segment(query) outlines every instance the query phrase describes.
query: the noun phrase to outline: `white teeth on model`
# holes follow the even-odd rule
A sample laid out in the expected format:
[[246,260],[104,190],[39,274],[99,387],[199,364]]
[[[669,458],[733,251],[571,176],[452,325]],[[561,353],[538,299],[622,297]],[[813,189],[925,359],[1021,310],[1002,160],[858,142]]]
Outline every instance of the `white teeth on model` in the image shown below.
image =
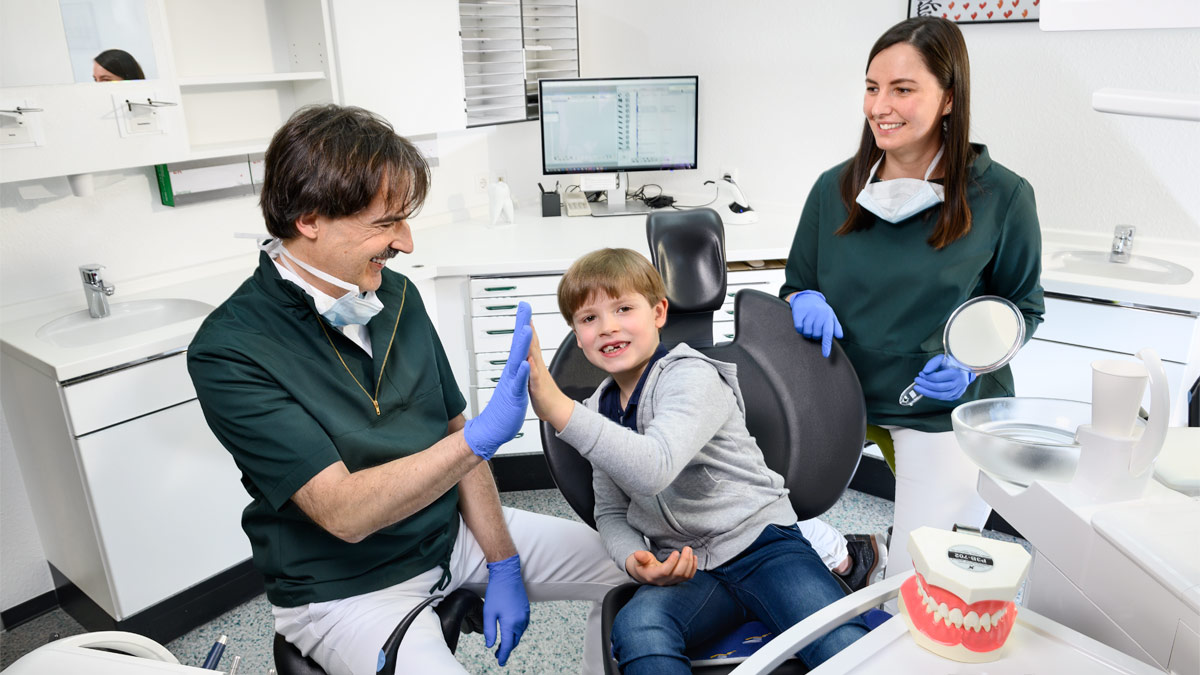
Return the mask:
[[972,610],[964,616],[960,608],[956,608],[951,610],[946,603],[939,603],[929,595],[922,584],[918,582],[917,589],[927,614],[934,614],[934,623],[941,621],[948,626],[952,625],[959,629],[990,632],[990,628],[999,624],[1006,614],[1007,608],[1002,608],[992,615],[986,614],[980,615]]

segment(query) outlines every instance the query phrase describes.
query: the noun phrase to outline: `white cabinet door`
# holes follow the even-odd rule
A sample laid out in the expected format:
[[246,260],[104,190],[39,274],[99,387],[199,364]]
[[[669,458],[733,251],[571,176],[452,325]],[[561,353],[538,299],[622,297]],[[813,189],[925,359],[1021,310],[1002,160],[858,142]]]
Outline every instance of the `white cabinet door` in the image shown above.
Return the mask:
[[387,118],[401,135],[411,135],[466,128],[466,123],[458,10],[457,3],[447,0],[334,0],[331,7],[342,103],[368,109]]
[[240,526],[241,511],[250,500],[240,482],[240,473],[228,452],[215,439],[205,423],[198,402],[194,400],[77,439],[83,471],[102,548],[116,601],[117,619],[123,619],[251,557],[249,543]]

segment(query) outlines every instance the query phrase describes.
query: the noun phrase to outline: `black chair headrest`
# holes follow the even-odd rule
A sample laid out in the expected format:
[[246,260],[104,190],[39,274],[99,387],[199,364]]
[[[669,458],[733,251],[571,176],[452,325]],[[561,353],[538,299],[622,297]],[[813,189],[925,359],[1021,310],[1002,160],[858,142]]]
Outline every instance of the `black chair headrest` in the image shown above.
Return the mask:
[[715,210],[705,208],[680,211],[663,211],[650,213],[647,218],[647,235],[652,262],[663,278],[669,303],[668,311],[672,314],[685,314],[699,312],[713,312],[719,309],[725,300],[726,286],[726,261],[723,223]]

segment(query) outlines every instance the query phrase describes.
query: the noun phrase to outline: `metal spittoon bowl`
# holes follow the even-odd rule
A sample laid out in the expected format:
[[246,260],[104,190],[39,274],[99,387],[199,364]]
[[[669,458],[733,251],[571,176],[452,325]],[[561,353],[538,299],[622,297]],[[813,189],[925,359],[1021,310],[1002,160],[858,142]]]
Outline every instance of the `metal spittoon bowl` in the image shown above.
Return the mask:
[[[960,405],[952,411],[951,418],[957,441],[964,452],[981,469],[998,478],[1026,486],[1035,480],[1069,482],[1073,478],[1079,458],[1080,447],[1074,437],[1079,425],[1091,423],[1091,407],[1089,403],[1063,399],[1024,397],[1003,397],[977,400]],[[1145,423],[1138,419],[1138,434]]]

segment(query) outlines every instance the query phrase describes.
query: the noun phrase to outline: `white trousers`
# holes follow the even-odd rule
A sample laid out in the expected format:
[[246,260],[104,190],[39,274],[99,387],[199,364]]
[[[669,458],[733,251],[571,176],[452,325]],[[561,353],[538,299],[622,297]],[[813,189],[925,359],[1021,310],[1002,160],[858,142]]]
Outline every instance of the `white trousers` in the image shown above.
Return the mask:
[[[584,600],[593,602],[585,633],[583,673],[603,673],[600,626],[601,601],[611,587],[631,580],[611,561],[597,533],[585,524],[504,507],[503,513],[520,558],[529,601]],[[404,616],[430,594],[429,590],[442,578],[442,568],[435,568],[393,587],[353,597],[290,608],[273,607],[277,632],[333,675],[375,675],[380,648]],[[437,615],[427,606],[410,627],[398,650],[397,661],[409,673],[467,673],[446,647]],[[463,587],[484,595],[488,579],[487,560],[474,537],[462,520],[450,560],[451,582],[442,594]]]
[[978,467],[970,461],[960,448],[953,432],[932,433],[897,427],[888,427],[895,447],[896,481],[893,530],[888,552],[887,577],[912,570],[913,566],[908,549],[909,533],[922,525],[948,529],[958,523],[982,529],[990,513],[990,506],[977,494]]
[[817,518],[797,522],[801,532],[820,556],[825,565],[832,570],[845,559],[848,554],[846,541],[843,535],[829,524]]

